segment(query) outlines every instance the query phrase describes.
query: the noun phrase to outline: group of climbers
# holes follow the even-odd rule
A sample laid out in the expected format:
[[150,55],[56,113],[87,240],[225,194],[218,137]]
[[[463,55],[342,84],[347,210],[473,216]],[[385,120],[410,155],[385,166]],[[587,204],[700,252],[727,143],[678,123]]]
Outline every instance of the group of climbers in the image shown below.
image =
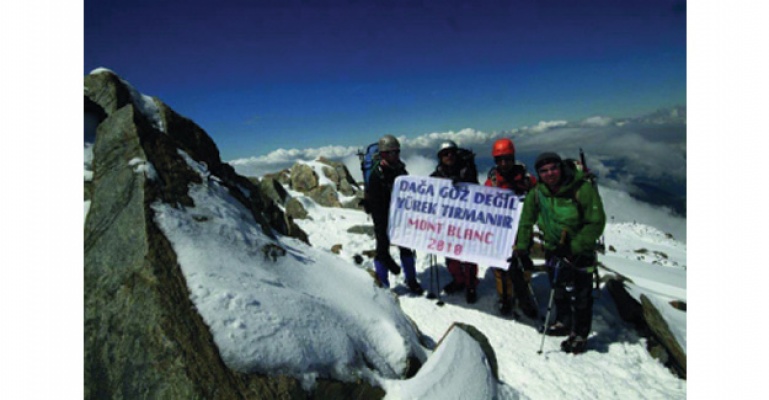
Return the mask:
[[[576,354],[584,352],[591,328],[593,299],[592,294],[593,273],[597,263],[595,244],[605,227],[605,215],[601,199],[594,185],[587,183],[585,172],[552,151],[539,154],[535,163],[536,178],[530,174],[525,165],[515,158],[515,147],[512,140],[504,138],[496,141],[492,149],[494,165],[487,174],[485,185],[509,190],[524,198],[516,239],[510,254],[505,255],[510,263],[508,269],[493,268],[500,315],[511,315],[516,305],[529,318],[536,319],[539,314],[530,283],[533,266],[529,251],[534,243],[535,225],[538,229],[552,288],[556,315],[553,323],[543,327],[545,334],[553,336],[568,336],[561,346],[563,351]],[[378,158],[365,184],[365,210],[372,215],[376,240],[376,255],[374,261],[377,283],[383,287],[389,287],[388,272],[399,275],[401,268],[390,255],[390,242],[387,232],[390,199],[395,179],[399,176],[408,174],[400,157],[400,144],[394,136],[386,135],[378,141]],[[437,151],[438,165],[430,176],[452,180],[453,184],[461,183],[480,184],[474,162],[451,140],[442,143]],[[473,263],[446,257],[446,266],[453,279],[442,290],[447,294],[464,292],[467,303],[477,302],[478,266]],[[422,294],[423,290],[416,277],[414,251],[398,246],[402,267],[409,290],[415,294]]]

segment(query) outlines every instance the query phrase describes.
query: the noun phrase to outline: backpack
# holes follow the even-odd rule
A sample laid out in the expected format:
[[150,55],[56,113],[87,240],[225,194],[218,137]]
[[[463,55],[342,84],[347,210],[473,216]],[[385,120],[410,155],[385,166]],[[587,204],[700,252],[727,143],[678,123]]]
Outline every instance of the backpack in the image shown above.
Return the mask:
[[572,174],[576,171],[583,171],[583,180],[589,182],[595,186],[596,185],[597,177],[593,172],[586,168],[582,161],[577,160],[572,158],[563,159],[563,164],[565,169],[572,169]]
[[367,146],[365,154],[362,150],[359,150],[357,154],[359,158],[361,165],[361,169],[364,185],[368,188],[368,184],[371,173],[378,165],[380,161],[380,156],[379,151],[378,142],[375,142]]
[[472,177],[478,177],[477,167],[475,161],[475,154],[469,149],[461,148],[457,148],[457,158],[460,162],[463,167],[467,169],[466,175]]
[[[528,192],[535,185],[537,181],[528,171],[527,167],[522,161],[516,160],[513,168],[516,168],[523,171],[524,179],[529,182],[527,188],[512,188],[518,195],[522,191]],[[497,167],[493,166],[487,174],[487,180],[491,182],[492,186],[498,187],[499,183],[497,177]],[[513,181],[508,183],[513,184]]]

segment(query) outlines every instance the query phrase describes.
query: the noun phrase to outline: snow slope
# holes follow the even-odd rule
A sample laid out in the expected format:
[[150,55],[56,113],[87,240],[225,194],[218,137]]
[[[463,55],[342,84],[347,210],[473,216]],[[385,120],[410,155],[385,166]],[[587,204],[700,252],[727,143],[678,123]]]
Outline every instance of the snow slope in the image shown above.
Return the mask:
[[[519,321],[500,317],[495,310],[496,294],[491,270],[479,265],[479,302],[468,305],[462,295],[443,296],[445,304],[442,308],[426,298],[407,295],[402,276],[390,280],[401,283],[392,290],[400,295],[400,305],[432,341],[437,342],[455,321],[473,325],[487,336],[496,353],[501,382],[497,392],[501,399],[531,398],[536,399],[610,398],[625,399],[641,398],[686,399],[686,381],[680,380],[648,354],[644,340],[621,320],[607,290],[602,290],[595,306],[593,333],[589,339],[589,352],[575,357],[559,351],[560,338],[545,337],[543,356],[537,354],[542,338],[536,329],[541,322],[523,318]],[[606,232],[607,244],[617,249],[600,258],[602,262],[634,280],[630,290],[637,294],[643,293],[655,299],[673,299],[686,300],[685,270],[686,246],[652,227],[630,223],[608,224]],[[314,247],[329,250],[334,244],[343,244],[339,259],[348,260],[362,251],[373,249],[376,244],[371,236],[345,233],[351,226],[371,224],[370,218],[356,210],[326,208],[311,204],[308,208],[311,219],[296,221],[308,234]],[[685,347],[686,324],[685,313],[667,306],[665,314],[674,316],[669,319]],[[549,288],[545,274],[537,274],[532,282],[544,316]],[[425,288],[430,288],[430,272],[427,254],[418,254],[417,269],[419,278]],[[666,253],[667,258],[660,256],[646,256],[641,259],[634,251],[643,248]],[[439,259],[438,277],[442,286],[449,282],[450,277]],[[634,215],[633,202],[619,202],[629,208],[624,210],[614,209],[606,211]],[[372,260],[366,260],[360,268],[373,268]],[[471,392],[455,398],[476,398]],[[460,361],[455,367],[462,368],[464,363]],[[302,197],[300,193],[290,192],[294,196]],[[407,381],[398,385],[411,385]]]
[[[179,151],[191,167],[204,178],[202,184],[192,185],[189,192],[196,206],[181,209],[159,202],[153,204],[156,221],[173,246],[191,292],[192,300],[211,329],[225,363],[235,370],[295,375],[311,382],[317,376],[349,380],[367,373],[368,365],[385,377],[394,378],[406,368],[407,358],[412,351],[421,359],[425,358],[417,334],[410,322],[400,313],[392,295],[386,291],[374,289],[369,275],[361,269],[352,268],[329,253],[291,238],[283,238],[275,243],[263,233],[248,210],[235,200],[215,178],[209,180],[207,168]],[[278,246],[289,250],[284,256]]]

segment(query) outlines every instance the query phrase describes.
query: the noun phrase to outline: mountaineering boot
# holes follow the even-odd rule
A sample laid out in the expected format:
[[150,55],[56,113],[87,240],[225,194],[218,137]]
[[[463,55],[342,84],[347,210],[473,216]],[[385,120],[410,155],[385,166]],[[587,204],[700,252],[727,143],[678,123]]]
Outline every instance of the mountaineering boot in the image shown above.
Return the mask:
[[548,327],[545,332],[547,336],[566,336],[570,334],[570,329],[560,321],[556,321],[556,322]]
[[465,285],[456,281],[457,280],[452,280],[450,283],[443,287],[443,291],[447,294],[453,294],[460,291],[465,289]]
[[575,354],[580,354],[585,352],[587,345],[587,341],[585,338],[575,335],[573,332],[568,338],[561,343],[561,350],[567,353]]
[[417,295],[422,295],[424,291],[424,290],[418,282],[414,279],[414,280],[407,281],[407,285],[411,293]]
[[376,280],[377,286],[384,288],[389,288],[388,270],[384,263],[378,260],[374,260],[375,271],[376,275]]
[[477,300],[477,293],[475,288],[470,288],[468,287],[466,291],[466,300],[468,304],[472,304],[476,302]]
[[424,291],[420,284],[416,281],[415,261],[414,257],[401,255],[401,261],[408,288],[409,288],[410,292],[414,294],[421,295]]

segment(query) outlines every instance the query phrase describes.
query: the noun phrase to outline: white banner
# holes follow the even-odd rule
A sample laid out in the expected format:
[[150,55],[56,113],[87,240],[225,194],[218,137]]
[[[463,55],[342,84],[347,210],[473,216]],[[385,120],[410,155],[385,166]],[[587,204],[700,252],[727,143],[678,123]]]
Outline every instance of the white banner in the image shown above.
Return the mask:
[[388,233],[393,244],[459,260],[508,269],[507,259],[511,256],[523,203],[523,197],[517,196],[510,190],[464,183],[453,186],[451,180],[425,177],[401,176],[395,180],[390,205]]

